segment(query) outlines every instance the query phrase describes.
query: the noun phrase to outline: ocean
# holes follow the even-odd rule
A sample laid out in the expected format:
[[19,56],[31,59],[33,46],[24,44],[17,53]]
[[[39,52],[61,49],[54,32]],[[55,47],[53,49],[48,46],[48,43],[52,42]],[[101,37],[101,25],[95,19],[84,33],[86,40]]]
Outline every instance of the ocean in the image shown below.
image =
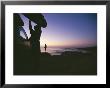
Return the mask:
[[[78,49],[76,48],[72,48],[68,47],[70,48],[65,48],[53,47],[48,47],[46,50],[46,52],[50,53],[52,55],[59,55],[63,52],[67,51],[78,52],[86,53],[88,51]],[[45,52],[45,51],[44,47],[41,47],[41,52]]]

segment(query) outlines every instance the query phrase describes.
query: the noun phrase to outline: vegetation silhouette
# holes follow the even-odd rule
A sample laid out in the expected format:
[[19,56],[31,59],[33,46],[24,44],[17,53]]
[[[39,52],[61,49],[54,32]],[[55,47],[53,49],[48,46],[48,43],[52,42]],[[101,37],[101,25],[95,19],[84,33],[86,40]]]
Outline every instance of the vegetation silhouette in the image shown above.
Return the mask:
[[23,61],[27,60],[26,59],[28,55],[26,57],[25,55],[27,51],[27,55],[29,53],[26,47],[24,47],[26,46],[21,44],[26,40],[24,39],[21,37],[20,36],[21,27],[23,32],[24,32],[24,33],[26,37],[27,40],[27,36],[25,31],[22,27],[23,25],[24,27],[24,24],[22,20],[18,14],[16,12],[14,15],[14,74],[22,72],[24,72],[27,67],[28,66],[31,67],[28,65],[27,64],[29,63],[25,64],[27,63]]
[[[28,19],[29,17],[29,28],[31,36],[29,40],[28,37],[25,31],[26,30],[23,30],[24,34],[26,38],[26,39],[21,38],[20,40],[18,39],[17,38],[18,35],[20,38],[20,29],[16,29],[23,26],[24,24],[19,15],[18,14],[14,14],[14,28],[15,32],[14,33],[15,37],[14,35],[15,39],[14,42],[15,44],[14,47],[15,45],[14,50],[16,51],[14,57],[15,55],[16,60],[15,58],[14,66],[16,69],[14,69],[15,74],[24,73],[25,75],[28,71],[28,74],[31,74],[35,72],[35,70],[37,70],[37,74],[38,74],[38,70],[40,69],[38,69],[40,65],[39,62],[41,54],[40,47],[40,40],[41,34],[42,32],[41,27],[45,28],[47,25],[47,23],[43,15],[39,13],[33,14],[32,12],[31,14],[26,13],[22,15],[25,15]],[[28,48],[24,45],[22,43],[27,41],[30,42],[30,48]],[[37,22],[35,23],[38,24],[34,26],[34,31],[32,28],[31,21]],[[20,70],[15,70],[18,68],[19,69],[20,67]],[[18,42],[16,41],[19,40]],[[27,62],[22,62],[25,61]],[[31,70],[28,69],[30,68]]]
[[14,41],[16,41],[15,44],[19,38],[19,35],[18,37],[19,34],[18,35],[19,32],[19,28],[23,26],[24,24],[19,15],[15,13],[14,16]]

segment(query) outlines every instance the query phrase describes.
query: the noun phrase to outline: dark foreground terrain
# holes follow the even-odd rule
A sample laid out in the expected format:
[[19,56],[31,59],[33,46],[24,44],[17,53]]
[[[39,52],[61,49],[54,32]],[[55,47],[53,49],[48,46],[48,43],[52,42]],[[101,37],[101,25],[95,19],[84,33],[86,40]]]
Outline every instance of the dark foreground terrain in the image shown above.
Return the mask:
[[[14,74],[17,75],[97,75],[97,47],[89,47],[87,48],[79,48],[87,51],[88,51],[87,53],[75,52],[70,51],[66,51],[62,53],[60,54],[62,55],[53,55],[53,56],[48,53],[42,52],[41,56],[39,57],[41,58],[36,58],[35,57],[31,58],[29,52],[26,52],[29,50],[23,51],[20,52],[25,54],[19,55],[17,54],[14,59]],[[34,58],[36,59],[34,61],[34,63],[32,60]]]

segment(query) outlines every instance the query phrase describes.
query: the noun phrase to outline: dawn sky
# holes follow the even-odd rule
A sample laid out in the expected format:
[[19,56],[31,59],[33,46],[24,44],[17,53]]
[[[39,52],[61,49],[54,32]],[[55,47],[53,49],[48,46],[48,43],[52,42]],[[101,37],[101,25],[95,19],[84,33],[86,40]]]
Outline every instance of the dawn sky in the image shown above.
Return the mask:
[[[41,42],[41,46],[45,46],[43,45],[46,44],[49,46],[73,46],[71,47],[80,46],[78,47],[83,46],[93,46],[97,44],[97,14],[95,13],[43,13],[44,16],[47,21],[47,26],[46,28],[42,28],[42,32],[40,42]],[[20,15],[24,23],[23,29],[24,28],[28,36],[29,39],[30,35],[31,37],[28,24],[29,20],[29,19],[25,17],[21,14]],[[33,28],[35,24],[35,23],[32,22]],[[23,34],[21,31],[21,36],[23,36]]]

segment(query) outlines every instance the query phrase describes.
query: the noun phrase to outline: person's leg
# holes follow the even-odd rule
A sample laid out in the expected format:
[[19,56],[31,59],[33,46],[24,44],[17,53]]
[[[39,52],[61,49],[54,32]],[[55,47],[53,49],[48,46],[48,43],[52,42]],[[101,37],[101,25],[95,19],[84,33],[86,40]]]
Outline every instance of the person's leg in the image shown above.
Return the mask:
[[45,47],[45,51],[46,53],[46,49]]

